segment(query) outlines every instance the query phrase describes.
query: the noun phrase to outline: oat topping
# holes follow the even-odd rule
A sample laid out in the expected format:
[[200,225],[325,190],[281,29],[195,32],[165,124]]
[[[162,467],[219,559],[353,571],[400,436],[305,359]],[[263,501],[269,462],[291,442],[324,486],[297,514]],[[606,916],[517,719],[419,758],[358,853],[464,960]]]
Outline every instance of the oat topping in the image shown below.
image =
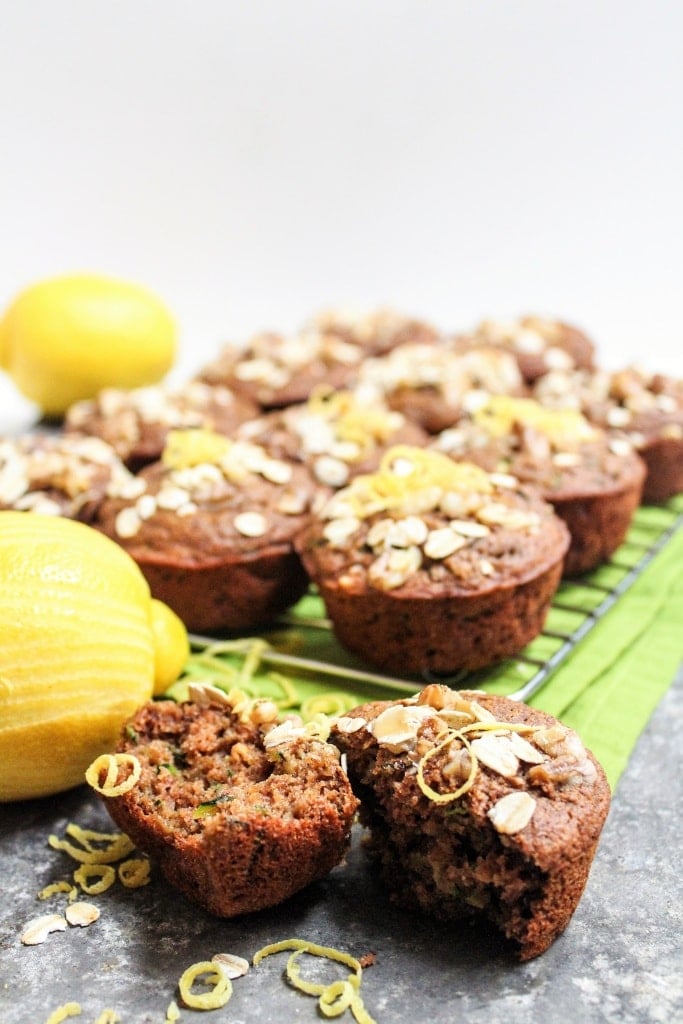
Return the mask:
[[[362,527],[364,521],[369,520],[363,541],[374,557],[367,569],[369,583],[379,589],[392,590],[401,586],[418,571],[436,562],[453,571],[452,557],[465,548],[472,548],[496,529],[535,533],[540,529],[541,517],[538,512],[510,502],[514,491],[510,486],[496,488],[488,473],[469,463],[453,461],[442,453],[396,445],[386,452],[376,473],[359,476],[332,497],[321,510],[323,521],[322,536],[330,547],[344,550]],[[481,576],[494,576],[497,568],[489,558],[483,556],[476,562]]]
[[475,330],[472,336],[474,341],[480,344],[494,344],[509,348],[521,356],[542,357],[545,366],[552,370],[568,370],[576,365],[574,354],[562,346],[563,336],[567,328],[558,321],[538,316],[527,316],[508,319],[489,318],[482,321]]
[[91,418],[99,416],[109,420],[118,419],[118,428],[130,443],[135,443],[140,439],[144,426],[148,424],[158,424],[165,427],[183,429],[202,426],[205,422],[207,407],[221,406],[227,409],[235,404],[234,395],[226,388],[210,385],[198,380],[192,380],[180,387],[174,388],[161,384],[129,389],[109,387],[102,389],[95,398],[76,402],[68,410],[67,422],[70,430],[77,430],[86,427]]
[[428,388],[436,390],[449,405],[458,406],[464,402],[472,408],[478,407],[492,394],[518,393],[522,386],[522,379],[517,362],[512,355],[492,348],[458,352],[447,346],[419,343],[407,343],[394,349],[387,355],[365,360],[359,372],[356,391],[368,401],[371,397],[378,399],[405,388],[415,389]]
[[247,537],[257,537],[262,536],[268,531],[268,522],[266,518],[263,514],[256,512],[245,512],[236,516],[233,521],[234,525],[238,532]]
[[110,446],[98,438],[88,437],[41,435],[28,435],[20,438],[0,440],[0,506],[16,508],[23,511],[35,511],[45,514],[77,516],[85,504],[105,494],[108,487],[135,490],[136,482]]
[[[339,732],[349,734],[364,728],[377,744],[393,753],[406,755],[417,769],[417,783],[423,794],[435,803],[449,803],[462,797],[473,785],[479,772],[490,772],[510,787],[510,791],[495,799],[488,810],[488,816],[497,832],[512,835],[524,829],[533,816],[539,798],[556,789],[593,783],[596,769],[576,733],[558,723],[549,727],[530,725],[522,721],[501,721],[477,699],[476,691],[456,691],[439,684],[429,684],[414,697],[391,703],[372,720],[343,715],[333,723]],[[523,789],[524,784],[535,791],[535,797]]]
[[532,399],[507,396],[494,396],[473,415],[474,422],[494,438],[507,437],[514,431],[516,425],[530,428],[547,439],[555,450],[572,449],[583,442],[595,440],[600,436],[598,430],[589,423],[585,416],[576,410],[566,409],[549,410]]
[[382,308],[370,311],[354,309],[349,307],[336,307],[322,310],[312,319],[312,326],[326,334],[339,334],[352,338],[365,348],[373,349],[390,347],[395,340],[405,334],[416,333],[420,335],[436,336],[435,329],[424,323],[392,309]]
[[635,367],[613,372],[599,370],[570,372],[558,370],[551,371],[539,379],[535,386],[534,397],[549,409],[573,408],[582,410],[591,421],[597,423],[639,448],[644,442],[646,434],[662,437],[669,423],[683,429],[683,381],[648,373]]
[[498,800],[488,811],[488,816],[497,832],[509,835],[515,834],[523,830],[530,821],[536,808],[536,801],[531,795],[524,791],[518,791],[507,794]]
[[271,390],[283,389],[301,372],[307,370],[311,364],[326,365],[337,363],[351,367],[359,364],[363,356],[363,347],[344,340],[337,335],[311,326],[291,335],[284,335],[268,332],[255,335],[242,347],[227,345],[216,360],[208,366],[202,376],[209,378],[223,376],[223,366],[237,381],[262,386]]
[[[203,503],[223,502],[236,486],[248,493],[249,482],[256,476],[282,490],[273,503],[274,508],[283,515],[300,515],[307,509],[309,496],[292,483],[293,467],[288,461],[273,458],[263,447],[244,441],[234,441],[205,429],[170,432],[162,459],[166,471],[155,494],[148,492],[144,475],[138,477],[143,493],[135,494],[125,489],[123,494],[113,483],[109,488],[109,497],[134,501],[117,512],[114,527],[117,534],[122,539],[135,537],[144,521],[154,516],[157,510],[174,513],[180,517],[193,515]],[[255,538],[265,535],[270,527],[267,517],[256,508],[237,511],[233,523],[236,531],[244,537]]]
[[426,719],[434,717],[434,710],[426,705],[397,704],[389,707],[368,724],[368,730],[375,738],[379,744],[397,752],[413,748],[417,738],[419,729]]

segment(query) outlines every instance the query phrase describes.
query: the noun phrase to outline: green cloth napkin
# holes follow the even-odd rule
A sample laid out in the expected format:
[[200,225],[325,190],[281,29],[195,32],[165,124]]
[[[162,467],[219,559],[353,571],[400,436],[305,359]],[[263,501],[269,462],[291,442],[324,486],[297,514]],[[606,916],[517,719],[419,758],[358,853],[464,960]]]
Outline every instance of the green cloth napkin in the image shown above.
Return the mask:
[[[528,703],[550,713],[575,730],[603,765],[611,786],[615,786],[642,731],[663,694],[672,683],[683,660],[683,529],[679,528],[683,510],[683,494],[665,505],[639,508],[626,540],[607,565],[579,581],[561,583],[542,636],[529,645],[520,656],[492,669],[448,680],[452,685],[514,696],[552,658],[558,663]],[[290,681],[296,696],[286,706],[298,706],[314,698],[324,698],[318,709],[334,713],[369,699],[404,697],[425,685],[422,678],[394,680],[381,677],[339,645],[330,629],[310,624],[317,618],[324,618],[325,609],[318,596],[308,594],[275,629],[264,635],[276,660],[252,658],[250,677],[252,692],[277,697],[281,692],[278,676]],[[611,588],[623,586],[633,569],[656,543],[662,547],[618,598],[564,657],[567,637],[590,622],[589,613],[599,608]],[[243,656],[230,653],[230,642],[218,657],[230,664],[235,686],[244,683]],[[191,660],[189,675],[211,674],[217,665],[210,657],[202,663]],[[311,660],[329,671],[306,669],[296,659]],[[291,660],[278,665],[277,654]]]
[[576,731],[601,762],[612,786],[616,785],[637,740],[659,701],[673,681],[683,660],[683,531],[679,529],[615,605],[581,642],[563,665],[557,669],[547,684],[529,703],[553,714]]

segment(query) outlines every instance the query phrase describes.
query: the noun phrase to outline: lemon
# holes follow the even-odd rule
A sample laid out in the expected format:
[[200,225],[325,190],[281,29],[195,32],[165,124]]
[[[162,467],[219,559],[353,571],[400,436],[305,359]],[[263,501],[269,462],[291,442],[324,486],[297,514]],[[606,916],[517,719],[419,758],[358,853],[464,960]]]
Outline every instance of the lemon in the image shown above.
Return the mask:
[[190,654],[189,639],[185,625],[176,613],[162,601],[152,598],[151,621],[155,645],[155,664],[154,695],[159,696],[177,680]]
[[124,722],[132,712],[152,696],[158,663],[163,667],[165,680],[179,663],[179,632],[167,626],[162,632],[161,642],[169,640],[176,655],[157,658],[155,620],[159,615],[145,579],[134,561],[119,545],[91,527],[69,519],[24,512],[0,511],[0,802],[43,796],[67,790],[83,782],[85,771],[95,757],[114,748]]
[[15,298],[0,321],[0,363],[23,394],[38,405],[46,416],[59,417],[77,400],[92,398],[104,387],[132,388],[158,382],[174,364],[177,341],[174,320],[162,301],[145,288],[133,283],[94,274],[76,274],[45,280],[28,287]]

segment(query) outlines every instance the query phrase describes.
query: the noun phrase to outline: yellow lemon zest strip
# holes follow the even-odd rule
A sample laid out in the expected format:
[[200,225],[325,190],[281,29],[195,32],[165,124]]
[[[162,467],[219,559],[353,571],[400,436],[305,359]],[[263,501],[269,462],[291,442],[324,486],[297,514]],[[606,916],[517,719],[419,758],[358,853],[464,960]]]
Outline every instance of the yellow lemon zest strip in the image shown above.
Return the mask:
[[[441,804],[448,803],[459,798],[472,787],[478,768],[478,761],[468,740],[458,731],[449,732],[445,739],[425,753],[418,763],[416,779],[419,787],[425,796],[433,802]],[[424,769],[426,762],[451,743],[456,738],[461,740],[468,752],[470,759],[470,769],[467,779],[458,789],[447,793],[441,793],[433,789],[424,779]]]
[[598,433],[580,411],[571,409],[549,410],[533,399],[508,396],[493,396],[473,414],[473,419],[493,437],[500,437],[508,435],[516,423],[534,428],[556,445],[590,440],[596,437]]
[[519,733],[530,732],[534,732],[538,727],[524,723],[510,723],[502,721],[488,721],[484,722],[476,722],[470,723],[461,727],[457,730],[458,735],[465,733],[484,732],[492,732],[496,734],[503,734],[507,732],[514,732]]
[[[486,733],[503,734],[513,732],[519,733],[534,732],[537,727],[524,723],[513,723],[501,721],[477,721],[463,726],[456,730],[449,731],[445,739],[424,754],[418,763],[416,779],[419,787],[426,797],[436,803],[448,803],[460,797],[472,787],[478,768],[478,760],[465,734],[480,733]],[[455,739],[459,739],[468,751],[471,764],[468,776],[464,783],[457,789],[451,792],[443,793],[435,791],[424,779],[424,769],[426,762],[450,744]]]
[[[96,758],[88,768],[85,774],[86,781],[97,792],[107,797],[113,797],[121,795],[131,790],[139,781],[141,773],[141,766],[139,761],[134,755],[127,753],[118,753],[116,754],[103,754]],[[119,773],[119,768],[129,768],[129,773],[119,784],[115,783]],[[104,782],[100,783],[101,774],[106,768],[106,774]]]
[[94,1024],[117,1024],[121,1019],[119,1015],[115,1011],[108,1009],[104,1009],[94,1022]]
[[171,430],[167,437],[161,458],[164,465],[173,470],[189,468],[203,464],[212,464],[217,465],[230,452],[233,442],[226,437],[211,430],[202,428],[188,428],[184,429]]
[[299,696],[293,683],[286,676],[274,671],[270,671],[267,677],[279,686],[282,692],[282,697],[273,696],[273,699],[277,706],[282,710],[293,707],[299,704]]
[[373,448],[375,441],[383,442],[389,437],[394,426],[395,416],[390,410],[371,408],[358,402],[354,395],[347,391],[334,391],[324,384],[313,391],[306,405],[313,414],[318,414],[329,422],[335,422],[335,434],[340,440],[352,442],[358,445],[359,451],[356,461]]
[[256,638],[245,656],[238,678],[238,686],[248,683],[259,668],[263,652],[271,646],[266,641],[260,638]]
[[66,833],[81,843],[86,850],[94,850],[99,848],[98,844],[105,844],[112,843],[120,839],[122,833],[118,832],[112,833],[107,833],[84,828],[73,822],[69,822],[65,828]]
[[356,991],[350,981],[342,980],[329,984],[320,995],[318,1002],[319,1009],[323,1015],[330,1018],[340,1016],[345,1010],[351,1006],[356,995]]
[[176,1024],[174,1023],[180,1019],[180,1012],[176,1002],[173,999],[166,1010],[166,1018],[164,1024]]
[[38,900],[45,900],[56,894],[63,893],[68,894],[70,898],[72,894],[77,893],[77,889],[73,885],[66,881],[59,881],[46,885],[37,895]]
[[[367,1013],[359,993],[362,975],[361,963],[354,957],[340,950],[304,940],[291,938],[265,946],[254,954],[253,961],[254,966],[258,965],[262,959],[273,954],[289,950],[293,951],[287,961],[286,975],[291,984],[304,993],[319,996],[318,1004],[322,1014],[327,1017],[339,1016],[345,1009],[350,1008],[356,1020],[361,1024],[376,1024],[373,1018]],[[346,978],[327,985],[306,980],[301,977],[298,962],[299,957],[305,953],[338,962],[350,968],[354,972]]]
[[[109,845],[100,849],[92,847],[85,849],[77,846],[65,839],[61,839],[52,833],[48,838],[48,843],[51,848],[65,852],[73,859],[83,864],[100,864],[113,863],[120,860],[133,850],[134,846],[128,836],[123,833],[108,835],[102,834],[103,838],[110,839]],[[71,827],[67,825],[67,832],[73,834]]]
[[447,455],[406,445],[397,445],[390,448],[383,456],[377,471],[355,477],[342,493],[351,503],[357,516],[361,519],[383,510],[400,510],[413,507],[418,493],[433,494],[430,503],[435,504],[441,495],[447,492],[490,494],[494,490],[489,475],[481,468],[469,462],[456,462]]
[[[200,961],[187,968],[181,977],[178,986],[182,1000],[188,1008],[206,1010],[219,1008],[226,1005],[232,994],[232,984],[230,980],[215,964],[209,961]],[[199,979],[203,979],[203,975],[207,984],[213,984],[213,989],[209,992],[197,994],[192,992],[192,986]]]
[[[112,886],[116,878],[116,872],[112,866],[105,864],[84,864],[74,871],[74,879],[85,893],[89,895],[98,895],[104,892]],[[100,881],[91,883],[89,879],[93,877],[99,877]]]
[[59,1024],[68,1018],[80,1015],[82,1011],[80,1004],[76,1002],[69,1002],[59,1007],[50,1014],[45,1023],[46,1024]]
[[124,886],[128,888],[136,888],[141,887],[149,883],[150,879],[150,861],[146,858],[132,858],[119,864],[118,871],[119,879]]
[[307,736],[325,742],[329,736],[331,725],[331,721],[329,717],[322,713],[317,713],[314,717],[310,718],[305,724],[305,732]]
[[305,721],[320,714],[332,716],[341,715],[352,707],[357,701],[350,695],[343,692],[331,692],[322,694],[316,694],[302,701],[300,707],[301,716]]

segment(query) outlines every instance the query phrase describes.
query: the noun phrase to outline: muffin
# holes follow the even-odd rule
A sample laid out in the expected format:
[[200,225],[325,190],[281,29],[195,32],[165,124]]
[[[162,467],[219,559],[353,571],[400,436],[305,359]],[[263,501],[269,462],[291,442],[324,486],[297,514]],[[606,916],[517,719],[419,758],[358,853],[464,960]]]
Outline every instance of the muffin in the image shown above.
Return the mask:
[[594,366],[595,344],[581,329],[560,320],[536,316],[524,316],[516,319],[485,319],[470,333],[460,336],[457,340],[457,346],[463,350],[484,345],[498,347],[513,354],[517,361],[524,380],[531,385],[540,376],[552,370],[590,369]]
[[377,472],[355,478],[326,502],[295,541],[304,565],[319,590],[338,641],[368,662],[397,675],[479,669],[516,653],[540,633],[558,583],[569,542],[568,529],[536,492],[509,476],[497,477],[471,464],[456,463],[443,454],[399,445],[386,452]]
[[683,491],[683,380],[631,367],[614,372],[600,371],[567,373],[558,371],[544,375],[536,383],[533,397],[549,408],[573,408],[581,410],[589,420],[618,438],[626,438],[635,448],[645,463],[647,471],[641,499],[647,503],[663,502]]
[[136,478],[141,490],[133,500],[111,488],[93,524],[124,547],[137,563],[149,582],[152,594],[169,605],[192,631],[203,632],[247,630],[268,623],[276,614],[297,601],[307,589],[308,580],[292,541],[305,523],[315,488],[305,467],[271,457],[259,446],[237,441],[206,431],[171,431],[161,460],[144,468]]
[[420,446],[428,438],[423,430],[400,413],[376,402],[364,403],[350,391],[332,391],[326,388],[318,388],[307,402],[267,413],[242,425],[234,436],[263,446],[274,456],[304,463],[324,493],[346,485],[353,477],[376,468],[384,451],[392,445],[402,443]]
[[138,492],[138,484],[109,445],[98,438],[75,437],[44,433],[30,433],[19,437],[0,439],[0,508],[62,516],[91,523],[110,485],[123,494],[133,495]]
[[251,701],[238,694],[226,695],[215,687],[195,687],[189,702],[155,701],[143,706],[125,726],[118,750],[137,759],[141,769],[139,782],[122,795],[103,797],[111,817],[139,848],[155,859],[169,883],[210,913],[228,918],[279,904],[309,884],[327,875],[344,857],[357,804],[336,748],[297,723],[276,724],[277,708],[270,701]]
[[240,423],[258,414],[257,406],[244,397],[236,395],[226,387],[213,386],[197,381],[191,381],[185,384],[173,387],[163,384],[132,389],[104,388],[95,398],[74,403],[66,412],[64,426],[65,432],[99,437],[108,442],[132,472],[136,472],[145,465],[159,459],[168,433],[173,429],[202,428],[229,435]]
[[548,714],[503,697],[430,685],[416,697],[394,702],[380,701],[357,707],[335,721],[330,737],[345,756],[351,783],[361,801],[360,820],[369,829],[368,851],[394,902],[449,922],[473,916],[487,919],[507,940],[521,961],[541,955],[568,925],[582,895],[610,804],[610,790],[601,766],[574,733]]
[[435,434],[451,425],[465,412],[469,412],[484,402],[493,394],[519,394],[524,391],[524,385],[516,360],[511,354],[492,347],[476,349],[470,352],[458,352],[446,343],[434,344],[408,344],[400,346],[387,355],[367,360],[362,365],[354,389],[363,401],[383,401],[390,407],[402,413],[429,433]]
[[580,413],[572,411],[549,411],[533,400],[496,396],[469,418],[462,420],[434,441],[434,447],[456,459],[471,461],[491,472],[509,472],[518,479],[538,488],[569,528],[571,543],[565,559],[564,576],[575,576],[593,569],[608,559],[623,541],[640,502],[645,474],[645,465],[627,440],[613,438],[590,424]]

